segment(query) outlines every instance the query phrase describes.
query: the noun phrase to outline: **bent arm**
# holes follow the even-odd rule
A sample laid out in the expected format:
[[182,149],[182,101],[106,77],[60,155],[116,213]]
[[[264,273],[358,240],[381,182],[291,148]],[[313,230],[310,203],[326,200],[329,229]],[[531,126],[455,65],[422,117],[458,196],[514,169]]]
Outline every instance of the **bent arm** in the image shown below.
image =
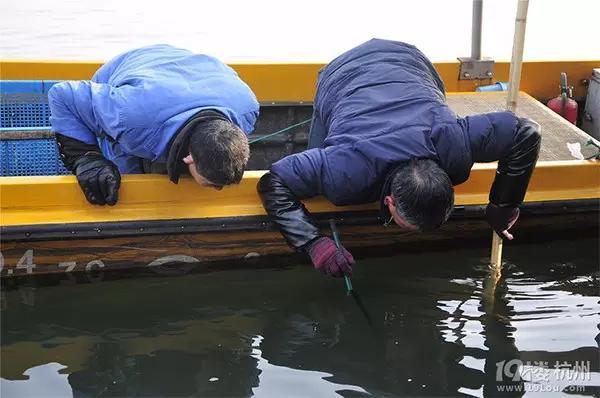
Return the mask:
[[121,128],[120,112],[118,103],[123,102],[120,91],[107,84],[100,84],[89,81],[66,81],[54,85],[49,91],[48,96],[51,113],[50,119],[52,131],[88,144],[93,144],[97,143],[96,137],[98,133],[103,132],[109,135],[116,135]]
[[73,173],[76,173],[76,168],[79,162],[78,161],[83,157],[90,154],[95,154],[102,155],[101,151],[97,143],[91,144],[68,137],[59,133],[55,134],[60,156],[66,168]]
[[498,161],[498,166],[489,197],[491,203],[501,207],[518,207],[523,201],[530,179],[538,158],[541,142],[540,128],[538,124],[528,119],[518,117],[511,112],[498,112],[466,117],[461,121],[467,129],[472,152],[473,162],[485,162]]
[[322,193],[321,171],[323,167],[323,155],[321,149],[314,149],[288,156],[272,165],[271,170],[260,179],[257,188],[265,209],[271,220],[276,224],[288,244],[297,250],[305,249],[306,245],[320,236],[319,231],[305,206],[301,203],[301,199],[313,197]]
[[96,143],[96,136],[93,130],[97,123],[94,116],[92,107],[90,89],[90,82],[76,81],[68,81],[59,83],[53,86],[48,93],[48,97],[51,114],[50,120],[53,132],[62,134],[64,136],[69,137],[87,144],[92,144]]
[[320,236],[320,232],[312,220],[309,212],[302,203],[278,175],[271,172],[269,172],[260,179],[257,188],[265,209],[270,218],[279,229],[287,243],[296,250],[301,250],[309,243]]
[[540,128],[538,124],[528,119],[520,118],[518,121],[513,142],[509,152],[506,156],[499,160],[497,171],[490,193],[489,199],[491,203],[501,207],[517,207],[523,202],[528,186],[530,179],[538,159],[541,143]]

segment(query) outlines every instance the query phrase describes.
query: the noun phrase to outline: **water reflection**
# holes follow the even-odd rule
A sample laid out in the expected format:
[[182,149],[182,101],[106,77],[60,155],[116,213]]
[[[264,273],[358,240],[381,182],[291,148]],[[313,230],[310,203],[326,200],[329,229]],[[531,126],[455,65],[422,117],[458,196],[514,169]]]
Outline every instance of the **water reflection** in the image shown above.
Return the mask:
[[367,393],[363,388],[351,385],[344,385],[331,382],[325,379],[334,376],[329,373],[306,370],[301,370],[270,364],[269,361],[262,357],[262,351],[259,349],[261,342],[265,339],[261,336],[256,336],[253,340],[251,356],[257,360],[257,366],[260,371],[260,381],[258,387],[253,389],[254,395],[260,397],[330,397],[339,397],[337,392],[346,391],[350,391],[363,393]]
[[[183,277],[157,277],[82,284],[67,283],[49,287],[36,287],[35,283],[3,291],[1,396],[25,396],[43,381],[48,396],[56,384],[57,395],[65,395],[60,388],[69,387],[75,396],[301,396],[487,395],[521,395],[541,386],[541,381],[525,377],[516,381],[512,367],[498,369],[498,364],[520,362],[523,375],[549,375],[551,388],[565,389],[572,385],[586,386],[588,395],[600,386],[598,351],[599,316],[596,241],[591,239],[540,246],[513,246],[505,254],[510,263],[503,278],[498,283],[493,307],[485,300],[486,276],[481,260],[486,254],[486,248],[382,258],[359,259],[359,268],[353,281],[375,322],[372,328],[349,296],[344,295],[343,282],[319,277],[309,266],[296,266],[200,273]],[[589,379],[568,382],[549,372],[555,363],[589,362]]]
[[60,374],[59,371],[67,367],[55,362],[53,362],[27,369],[23,374],[28,379],[24,380],[13,380],[1,379],[1,388],[2,396],[7,397],[45,397],[50,398],[55,397],[60,398],[73,396],[72,390],[67,379],[69,377],[65,374]]

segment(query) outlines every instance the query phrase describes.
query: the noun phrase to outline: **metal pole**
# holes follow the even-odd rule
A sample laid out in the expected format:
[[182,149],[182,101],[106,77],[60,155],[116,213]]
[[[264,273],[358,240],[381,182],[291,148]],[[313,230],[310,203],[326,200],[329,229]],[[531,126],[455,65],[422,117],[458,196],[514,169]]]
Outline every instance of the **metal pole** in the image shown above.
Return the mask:
[[481,48],[482,26],[482,16],[483,0],[473,0],[472,23],[472,37],[471,58],[477,60],[481,60]]

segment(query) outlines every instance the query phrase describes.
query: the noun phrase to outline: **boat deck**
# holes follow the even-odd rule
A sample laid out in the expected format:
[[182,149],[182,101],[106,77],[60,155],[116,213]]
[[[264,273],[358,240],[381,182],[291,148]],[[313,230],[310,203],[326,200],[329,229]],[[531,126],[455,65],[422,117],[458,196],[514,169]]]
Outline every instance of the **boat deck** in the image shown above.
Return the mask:
[[[585,148],[585,143],[592,137],[564,119],[528,94],[521,92],[519,96],[518,108],[516,113],[520,116],[527,117],[539,123],[541,127],[542,143],[539,160],[547,161],[566,160],[574,160],[567,147],[567,143],[581,142],[583,156],[590,156],[596,152],[591,148]],[[485,93],[449,93],[446,100],[450,106],[459,116],[463,116],[505,110],[507,92],[489,92]]]

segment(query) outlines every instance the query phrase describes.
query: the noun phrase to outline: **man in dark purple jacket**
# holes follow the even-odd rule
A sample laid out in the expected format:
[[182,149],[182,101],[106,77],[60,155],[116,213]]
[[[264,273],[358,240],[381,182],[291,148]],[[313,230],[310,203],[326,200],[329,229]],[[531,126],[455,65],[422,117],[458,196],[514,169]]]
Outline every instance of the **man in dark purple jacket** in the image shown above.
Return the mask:
[[453,186],[467,181],[474,162],[499,161],[486,212],[486,218],[493,229],[506,239],[512,239],[509,229],[515,222],[539,153],[541,137],[537,123],[516,116],[510,112],[499,112],[458,118],[446,104],[443,83],[430,61],[415,47],[404,43],[373,39],[339,56],[322,69],[319,76],[308,150],[287,157],[273,164],[270,171],[259,180],[258,190],[268,214],[291,246],[308,254],[316,268],[332,276],[350,274],[354,261],[351,254],[343,248],[338,249],[330,238],[322,236],[300,200],[322,194],[335,205],[370,203],[379,200],[389,220],[408,230],[429,231],[442,225],[452,211],[454,196]]

